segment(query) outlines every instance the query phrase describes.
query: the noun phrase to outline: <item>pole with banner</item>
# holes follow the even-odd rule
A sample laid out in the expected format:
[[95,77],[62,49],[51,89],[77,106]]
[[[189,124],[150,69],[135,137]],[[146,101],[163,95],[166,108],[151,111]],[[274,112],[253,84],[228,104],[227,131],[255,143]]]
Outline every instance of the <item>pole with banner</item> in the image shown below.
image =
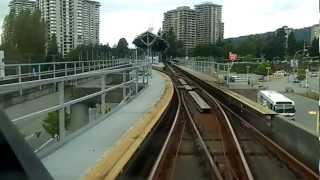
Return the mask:
[[228,68],[228,72],[227,85],[229,88],[230,80],[230,73],[232,66],[235,60],[236,62],[237,58],[237,54],[235,54],[231,52],[229,52],[229,54],[228,61],[229,59]]

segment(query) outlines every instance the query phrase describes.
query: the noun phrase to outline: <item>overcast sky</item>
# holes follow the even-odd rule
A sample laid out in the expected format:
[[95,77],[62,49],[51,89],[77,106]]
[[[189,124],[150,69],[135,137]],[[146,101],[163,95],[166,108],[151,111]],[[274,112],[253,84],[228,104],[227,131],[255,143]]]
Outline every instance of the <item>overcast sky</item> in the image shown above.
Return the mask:
[[[225,24],[225,37],[233,37],[250,34],[260,33],[268,31],[272,31],[284,25],[295,28],[299,28],[312,25],[319,22],[318,0],[211,0],[211,2],[223,5],[223,21]],[[135,36],[147,30],[148,28],[153,27],[155,33],[162,26],[163,12],[173,9],[179,6],[193,6],[205,1],[201,0],[99,0],[101,4],[101,8],[100,15],[101,19],[100,32],[100,39],[101,43],[109,43],[112,47],[121,37],[125,37],[131,43]],[[2,23],[3,17],[9,12],[7,7],[9,0],[0,0],[0,23]]]

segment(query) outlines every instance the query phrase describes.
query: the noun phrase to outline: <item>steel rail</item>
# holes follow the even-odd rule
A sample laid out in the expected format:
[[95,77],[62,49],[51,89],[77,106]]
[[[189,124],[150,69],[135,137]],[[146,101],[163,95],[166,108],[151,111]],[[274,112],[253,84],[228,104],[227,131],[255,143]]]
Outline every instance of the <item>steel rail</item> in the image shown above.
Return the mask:
[[[182,105],[187,115],[188,119],[191,124],[191,126],[204,151],[205,155],[209,162],[211,168],[214,174],[218,180],[223,180],[222,176],[218,168],[211,155],[209,150],[202,137],[194,121],[193,120],[190,112],[185,101],[184,97],[178,89],[176,84],[174,83],[175,90],[177,91],[178,97],[178,101],[179,105],[174,121],[166,138],[164,145],[163,145],[155,163],[149,176],[148,179],[149,180],[157,179],[159,176],[161,172],[161,165],[163,165],[165,156],[170,147],[170,141],[173,137],[173,135],[174,131],[179,127],[177,127],[179,119],[182,115],[183,117],[182,110]],[[172,73],[176,73],[175,72],[170,66],[169,68]],[[177,152],[180,150],[177,150],[175,154],[175,158],[176,158]],[[171,173],[171,177],[173,173],[173,171],[172,170]]]
[[[216,100],[220,106],[226,109],[240,120],[241,120],[243,124],[250,129],[251,129],[255,132],[258,137],[258,141],[260,141],[265,147],[271,151],[289,167],[294,172],[304,178],[312,180],[320,179],[320,176],[316,174],[316,173],[303,163],[292,155],[286,150],[278,144],[264,134],[252,125],[249,123],[242,117],[236,113],[219,100],[216,99]],[[194,76],[187,73],[189,78],[192,77],[192,79],[197,79],[198,84],[205,84],[209,89],[210,87],[207,83],[200,79]],[[177,69],[181,70],[183,73],[184,71],[177,67]]]
[[268,149],[277,154],[279,158],[284,160],[288,163],[287,165],[296,172],[296,173],[309,180],[319,180],[320,176],[318,175],[314,172],[308,167],[298,160],[283,148],[266,136],[260,131],[252,125],[249,123],[243,118],[233,111],[228,107],[223,104],[224,103],[219,102],[223,108],[227,109],[230,113],[237,117],[244,125],[246,127],[250,129],[254,132],[260,137],[258,140],[267,147],[269,147]]
[[237,152],[238,152],[244,167],[246,173],[247,179],[251,180],[255,179],[254,178],[251,171],[246,158],[245,157],[244,153],[241,147],[238,139],[233,128],[229,119],[224,110],[221,106],[219,102],[210,94],[206,91],[207,90],[202,89],[202,93],[203,91],[210,99],[214,101],[217,106],[222,114],[223,114],[223,118],[224,118],[230,132],[235,143],[237,148]]
[[207,158],[209,161],[210,165],[214,172],[218,180],[223,180],[222,176],[216,164],[213,159],[207,146],[203,139],[201,134],[193,119],[185,101],[185,98],[182,98],[182,100],[184,107],[186,110],[187,115],[190,122],[196,134],[203,149],[205,153]]
[[[250,169],[247,161],[245,157],[242,149],[240,145],[239,141],[231,124],[230,121],[226,115],[226,114],[219,104],[216,99],[212,96],[197,82],[187,77],[187,79],[197,85],[198,89],[200,89],[205,95],[209,97],[213,104],[214,105],[218,107],[218,112],[222,113],[221,121],[219,121],[221,125],[220,124],[221,129],[222,137],[222,143],[224,148],[226,148],[226,151],[229,151],[228,145],[231,145],[224,142],[228,140],[229,139],[226,135],[230,137],[231,137],[231,142],[234,144],[235,150],[230,149],[237,154],[240,158],[237,164],[238,168],[236,170],[240,170],[238,169],[240,166],[241,168],[241,172],[240,172],[244,179],[252,180],[254,179],[252,173]],[[232,173],[235,175],[234,169],[231,166]],[[181,71],[178,67],[177,69]],[[236,162],[232,162],[230,163],[234,163]],[[221,126],[224,126],[224,128],[222,127]]]
[[175,117],[169,132],[158,156],[153,166],[150,174],[149,175],[148,180],[153,180],[157,176],[160,174],[159,170],[159,166],[160,168],[164,156],[169,147],[169,142],[173,135],[173,133],[175,129],[180,115],[181,107],[181,99],[180,94],[176,87],[177,86],[174,86],[176,93],[177,91],[178,102],[178,106]]

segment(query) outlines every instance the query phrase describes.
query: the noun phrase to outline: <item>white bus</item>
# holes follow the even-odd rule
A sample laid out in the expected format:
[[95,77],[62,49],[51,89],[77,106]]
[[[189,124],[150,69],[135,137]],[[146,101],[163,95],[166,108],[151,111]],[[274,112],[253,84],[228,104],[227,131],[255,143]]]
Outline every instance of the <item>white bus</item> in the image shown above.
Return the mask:
[[295,111],[296,113],[295,106],[295,102],[290,99],[282,94],[279,93],[275,91],[269,90],[261,90],[263,91],[259,91],[257,97],[257,102],[262,105],[267,107],[268,108],[285,117],[291,120],[294,120],[295,118]]

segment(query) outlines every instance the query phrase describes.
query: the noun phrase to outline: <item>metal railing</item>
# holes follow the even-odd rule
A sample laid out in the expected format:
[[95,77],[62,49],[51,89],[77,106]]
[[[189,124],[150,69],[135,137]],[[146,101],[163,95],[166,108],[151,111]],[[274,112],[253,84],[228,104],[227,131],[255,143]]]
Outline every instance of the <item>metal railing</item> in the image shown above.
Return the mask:
[[72,74],[76,74],[108,68],[117,67],[121,65],[126,65],[130,64],[130,60],[126,59],[116,59],[112,60],[105,60],[83,61],[73,61],[59,62],[41,63],[19,64],[5,64],[4,67],[5,74],[4,77],[0,77],[0,81],[11,80],[10,82],[21,82],[31,80],[48,78],[52,78],[62,76],[66,76]]
[[[100,105],[97,108],[99,112],[99,116],[95,120],[103,118],[108,114],[106,100],[106,95],[110,92],[118,89],[122,90],[122,100],[123,102],[138,94],[141,86],[144,88],[149,83],[150,69],[151,65],[146,61],[138,61],[130,62],[129,60],[121,61],[117,60],[108,62],[113,65],[109,65],[106,61],[98,61],[102,64],[96,64],[96,69],[89,71],[73,71],[73,74],[66,74],[63,76],[57,76],[46,79],[42,78],[34,80],[24,81],[0,85],[0,93],[5,93],[15,91],[21,91],[25,89],[46,85],[52,85],[56,91],[57,97],[59,103],[43,109],[12,119],[15,124],[20,124],[25,125],[27,121],[33,121],[42,116],[46,116],[52,112],[58,112],[58,134],[56,134],[56,138],[49,138],[39,146],[34,148],[37,153],[41,152],[46,147],[53,144],[58,144],[59,147],[68,139],[73,138],[68,133],[66,127],[66,114],[72,105],[86,101],[98,97],[99,101],[95,102]],[[79,98],[68,100],[65,97],[65,86],[67,83],[81,81],[82,79],[86,80],[90,79],[94,79],[99,82],[98,85],[100,90],[83,96]],[[111,74],[119,75],[122,79],[120,83],[107,86],[106,77]],[[81,129],[94,125],[98,121],[90,122]],[[33,134],[26,134],[27,139],[35,138]],[[20,67],[25,65],[20,63],[18,66],[9,65],[15,67]],[[86,67],[90,70],[90,69],[95,68],[91,65]],[[64,68],[65,72],[69,72],[69,68]],[[52,65],[56,66],[62,63],[55,63]],[[18,77],[20,77],[24,74],[20,73]],[[57,70],[53,73],[57,75]],[[48,63],[44,63],[43,65],[48,65]],[[122,105],[124,103],[120,103],[118,106]]]

